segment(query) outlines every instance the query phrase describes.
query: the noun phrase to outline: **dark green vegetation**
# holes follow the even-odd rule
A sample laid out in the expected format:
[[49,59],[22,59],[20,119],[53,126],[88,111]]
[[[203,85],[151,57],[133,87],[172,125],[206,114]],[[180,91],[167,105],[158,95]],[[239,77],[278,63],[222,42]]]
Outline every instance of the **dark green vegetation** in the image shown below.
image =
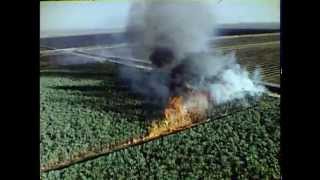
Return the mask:
[[114,78],[114,74],[112,66],[104,66],[102,63],[98,69],[95,65],[93,73],[90,66],[80,66],[61,69],[42,71],[40,81],[40,125],[41,129],[40,133],[41,163],[45,163],[51,160],[56,160],[68,158],[71,153],[91,146],[98,146],[102,144],[110,143],[136,135],[144,133],[146,129],[146,112],[143,104],[140,98],[133,95],[129,95],[125,87],[118,85]]
[[280,179],[279,157],[280,141],[280,121],[279,99],[268,97],[264,97],[255,108],[246,110],[221,119],[217,119],[213,121],[177,134],[168,136],[164,138],[142,145],[116,152],[100,158],[75,165],[65,169],[41,174],[44,179],[126,179],[131,176],[134,179],[174,179],[181,178],[198,179],[200,176],[208,179],[229,179],[236,176],[240,179]]
[[[248,109],[224,118],[214,120],[208,123],[146,144],[115,152],[97,159],[77,164],[61,170],[42,173],[43,179],[109,179],[113,177],[117,179],[125,179],[129,177],[141,177],[163,179],[175,179],[179,177],[194,179],[198,177],[205,177],[211,179],[230,179],[230,177],[238,177],[242,179],[252,178],[261,179],[271,178],[280,179],[279,160],[280,127],[279,122],[280,116],[279,99],[263,97],[254,109]],[[40,88],[41,108],[40,112],[41,142],[41,164],[54,160],[64,159],[74,152],[93,146],[110,143],[144,133],[147,126],[146,120],[149,119],[148,109],[150,109],[150,104],[145,105],[141,97],[128,91],[127,87],[120,83],[114,78],[116,69],[114,65],[100,64],[97,66],[93,65],[71,66],[41,71]],[[221,108],[218,114],[227,114],[233,111],[228,104],[228,108]]]

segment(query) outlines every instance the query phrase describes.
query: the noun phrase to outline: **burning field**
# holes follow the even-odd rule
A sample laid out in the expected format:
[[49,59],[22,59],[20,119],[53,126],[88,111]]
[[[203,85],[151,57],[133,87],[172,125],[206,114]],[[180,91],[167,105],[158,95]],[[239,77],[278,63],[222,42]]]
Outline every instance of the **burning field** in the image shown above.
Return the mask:
[[140,70],[110,63],[101,63],[56,66],[41,71],[40,84],[41,93],[40,118],[41,134],[40,138],[41,162],[41,174],[44,179],[76,179],[83,178],[102,179],[134,177],[148,177],[152,179],[174,178],[201,178],[218,179],[229,178],[280,179],[279,156],[280,144],[279,108],[280,100],[267,95],[268,90],[260,84],[261,78],[258,66],[251,74],[239,63],[234,52],[223,53],[218,51],[213,52],[208,40],[214,35],[215,18],[209,9],[210,5],[204,2],[193,3],[169,3],[165,1],[138,1],[130,11],[127,31],[130,35],[129,42],[132,57],[145,56],[152,69]]
[[[175,131],[176,130],[180,128],[187,127],[187,126],[205,119],[205,109],[199,108],[202,106],[196,106],[196,102],[190,102],[191,100],[188,101],[195,107],[188,107],[188,105],[185,101],[182,96],[176,96],[178,97],[174,97],[169,100],[169,104],[167,106],[164,110],[164,118],[157,121],[153,121],[153,122],[149,130],[149,136],[153,137],[154,136],[158,136],[165,132]],[[192,96],[194,101],[197,101],[196,97],[197,98],[201,99],[203,95],[199,94],[198,95],[194,95]]]
[[[209,2],[195,2],[183,3],[160,1],[139,1],[132,6],[140,10],[144,13],[137,13],[136,9],[132,10],[127,28],[127,32],[131,33],[130,45],[134,58],[138,53],[148,55],[148,60],[152,63],[153,70],[148,78],[136,71],[120,70],[120,76],[131,84],[131,89],[151,99],[157,103],[162,103],[164,107],[163,113],[164,117],[151,125],[150,132],[150,136],[180,128],[205,119],[207,109],[236,100],[243,99],[247,96],[258,98],[267,90],[256,82],[261,81],[258,67],[254,73],[250,75],[248,71],[242,67],[238,63],[234,53],[222,54],[217,52],[213,54],[209,46],[209,39],[214,35],[215,23],[214,14],[210,11],[211,5]],[[199,12],[195,14],[191,12]]]
[[[118,145],[124,142],[129,146],[133,143],[158,137],[164,134],[174,134],[160,139],[156,139],[137,146],[110,153],[103,157],[56,170],[42,173],[43,179],[59,179],[84,177],[96,179],[103,179],[107,177],[113,177],[118,178],[131,176],[140,177],[144,175],[155,178],[200,177],[207,177],[218,178],[235,176],[240,177],[273,177],[277,179],[280,175],[278,158],[280,145],[280,120],[279,99],[262,95],[259,100],[247,98],[248,107],[243,107],[242,101],[226,103],[209,109],[205,112],[193,108],[198,106],[189,106],[194,113],[189,114],[183,106],[187,104],[182,97],[172,98],[165,108],[154,105],[152,101],[148,102],[142,97],[132,93],[129,88],[118,82],[116,66],[112,64],[103,65],[99,64],[91,67],[87,65],[62,67],[41,72],[41,114],[41,166],[55,162],[68,162],[77,152],[92,153],[91,148],[98,150],[106,145]],[[212,121],[202,125],[190,126],[209,119]],[[207,95],[201,94],[202,99],[207,99]],[[192,127],[194,128],[177,133],[176,132]],[[130,140],[133,136],[137,139]],[[196,94],[189,97],[197,97]]]

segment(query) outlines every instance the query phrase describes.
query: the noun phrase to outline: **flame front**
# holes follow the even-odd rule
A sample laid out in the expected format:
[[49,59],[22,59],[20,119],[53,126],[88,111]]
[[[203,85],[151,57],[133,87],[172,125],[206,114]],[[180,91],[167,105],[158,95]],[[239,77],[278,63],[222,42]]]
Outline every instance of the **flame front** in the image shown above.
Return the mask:
[[185,121],[189,121],[189,118],[187,113],[187,109],[184,107],[183,102],[183,97],[181,96],[176,96],[178,97],[173,97],[169,102],[169,103],[164,112],[165,116],[165,120],[169,122],[174,122],[180,121],[184,122]]
[[[164,111],[164,118],[159,120],[154,121],[151,125],[149,129],[149,137],[159,136],[160,135],[167,132],[171,132],[176,130],[187,126],[199,121],[203,120],[205,116],[205,111],[207,107],[207,101],[207,97],[200,93],[194,94],[194,93],[187,97],[179,96],[175,96],[170,98],[169,102]],[[199,106],[200,103],[202,106]],[[205,103],[201,102],[204,101]],[[206,106],[202,105],[205,104]]]

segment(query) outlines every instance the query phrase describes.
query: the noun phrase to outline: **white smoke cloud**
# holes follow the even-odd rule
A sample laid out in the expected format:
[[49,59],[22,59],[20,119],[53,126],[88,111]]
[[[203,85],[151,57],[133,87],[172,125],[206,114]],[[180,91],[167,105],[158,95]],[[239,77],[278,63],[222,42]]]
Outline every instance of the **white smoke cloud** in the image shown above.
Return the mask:
[[192,58],[192,62],[187,62],[190,64],[204,77],[212,77],[214,78],[213,82],[195,83],[196,88],[209,91],[212,99],[215,104],[220,104],[237,99],[242,99],[247,96],[258,97],[263,94],[266,90],[266,88],[257,82],[261,82],[260,71],[258,67],[256,69],[251,75],[245,68],[241,67],[238,63],[234,52],[224,55],[214,55],[203,53],[200,55],[196,55]]
[[250,78],[248,72],[240,67],[237,63],[232,69],[227,69],[222,72],[220,76],[220,80],[217,82],[209,85],[209,88],[212,95],[213,100],[216,104],[220,104],[223,103],[237,99],[240,99],[245,98],[246,95],[253,96],[260,96],[266,89],[261,85],[256,84],[254,80],[259,80],[259,79]]
[[[215,22],[212,4],[208,1],[179,1],[160,1],[151,0],[147,1],[136,1],[132,6],[129,18],[128,30],[133,56],[139,58],[143,57],[147,58],[155,48],[161,47],[165,47],[173,51],[175,57],[172,68],[162,70],[170,72],[173,68],[183,64],[187,64],[189,68],[189,74],[200,77],[191,83],[193,88],[210,91],[212,99],[215,104],[219,104],[238,99],[242,99],[248,95],[253,96],[259,96],[265,91],[264,87],[255,83],[260,80],[259,70],[255,72],[251,75],[237,63],[235,54],[231,53],[226,55],[216,55],[212,54],[212,47],[208,43],[214,34],[215,26]],[[127,78],[132,79],[133,88],[148,95],[160,97],[166,100],[170,94],[169,89],[170,79],[166,73],[155,73],[146,77],[133,73],[124,72],[124,74]],[[215,80],[210,81],[206,81],[207,78]],[[138,81],[143,83],[137,84]]]

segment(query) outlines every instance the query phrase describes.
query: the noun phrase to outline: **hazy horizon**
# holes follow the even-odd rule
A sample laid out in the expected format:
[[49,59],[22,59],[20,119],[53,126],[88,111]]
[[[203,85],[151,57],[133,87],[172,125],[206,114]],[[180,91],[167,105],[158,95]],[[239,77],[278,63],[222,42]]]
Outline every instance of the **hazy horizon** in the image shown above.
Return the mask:
[[[76,2],[68,1],[57,1],[53,2],[44,1],[40,2],[40,30],[42,37],[49,33],[51,34],[58,33],[83,33],[96,31],[96,33],[117,30],[123,30],[127,23],[127,19],[131,0],[121,0],[117,1],[80,1]],[[242,24],[263,23],[267,24],[269,23],[280,24],[280,0],[261,0],[257,1],[253,0],[222,0],[215,8],[211,9],[217,13],[217,23],[225,25],[230,24]]]

